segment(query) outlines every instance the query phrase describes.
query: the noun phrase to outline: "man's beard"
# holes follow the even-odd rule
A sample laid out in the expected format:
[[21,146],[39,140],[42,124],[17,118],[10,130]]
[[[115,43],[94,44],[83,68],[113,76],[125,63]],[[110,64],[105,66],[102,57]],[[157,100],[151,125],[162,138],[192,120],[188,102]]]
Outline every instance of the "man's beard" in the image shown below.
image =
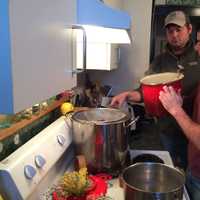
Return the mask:
[[185,44],[179,44],[175,45],[171,44],[171,47],[172,51],[176,52],[180,52],[184,51],[185,47]]

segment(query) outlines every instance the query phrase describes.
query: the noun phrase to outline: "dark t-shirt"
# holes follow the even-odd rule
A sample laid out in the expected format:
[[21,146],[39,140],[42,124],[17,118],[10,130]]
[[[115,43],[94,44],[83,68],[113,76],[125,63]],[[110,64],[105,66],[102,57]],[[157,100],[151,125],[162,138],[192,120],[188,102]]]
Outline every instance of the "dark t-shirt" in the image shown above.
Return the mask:
[[[199,178],[200,180],[200,150],[191,142],[189,142],[188,149],[188,158],[189,168],[191,171],[192,175]],[[196,96],[194,101],[193,112],[193,120],[198,123],[200,123],[200,84],[199,84],[196,92]]]
[[182,72],[183,72],[184,76],[183,83],[183,95],[186,96],[190,95],[191,91],[196,87],[198,82],[200,79],[200,58],[197,53],[194,49],[193,41],[189,41],[184,52],[184,53],[177,57],[177,56],[173,54],[168,45],[167,44],[165,52],[156,57],[152,63],[149,69],[146,73],[149,74],[165,72],[177,72],[178,69],[179,71],[178,65],[180,65],[184,68]]
[[[150,74],[166,72],[177,72],[179,69],[178,65],[180,65],[185,69],[181,70],[184,75],[184,77],[182,81],[183,86],[182,93],[184,97],[184,106],[183,106],[186,112],[191,116],[192,116],[192,109],[193,99],[189,98],[192,93],[192,92],[196,87],[200,79],[200,58],[197,53],[194,49],[194,45],[192,41],[190,40],[187,45],[185,50],[184,53],[179,56],[174,55],[170,48],[167,44],[165,52],[159,55],[155,58],[146,74]],[[159,131],[163,133],[172,134],[182,134],[180,127],[178,125],[175,120],[172,116],[168,115],[169,116],[165,116],[158,119],[158,123]]]

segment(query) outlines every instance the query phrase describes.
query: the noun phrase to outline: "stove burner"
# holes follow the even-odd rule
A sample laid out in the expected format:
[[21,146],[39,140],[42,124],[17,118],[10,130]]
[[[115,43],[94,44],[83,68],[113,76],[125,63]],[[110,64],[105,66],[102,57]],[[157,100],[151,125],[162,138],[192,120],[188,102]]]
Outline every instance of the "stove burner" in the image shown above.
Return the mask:
[[153,162],[160,163],[164,164],[164,161],[162,159],[155,155],[151,154],[141,154],[137,156],[132,159],[132,164],[139,162]]

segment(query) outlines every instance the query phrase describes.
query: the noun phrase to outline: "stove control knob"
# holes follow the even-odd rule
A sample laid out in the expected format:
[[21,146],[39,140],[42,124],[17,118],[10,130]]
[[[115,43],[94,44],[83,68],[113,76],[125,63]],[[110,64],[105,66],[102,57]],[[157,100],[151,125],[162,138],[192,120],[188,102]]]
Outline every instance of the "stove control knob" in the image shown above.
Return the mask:
[[65,141],[65,137],[61,135],[58,135],[57,138],[58,143],[62,146],[64,145]]
[[29,165],[26,165],[24,168],[24,173],[26,178],[29,179],[33,179],[33,178],[36,174],[36,170],[33,166]]
[[36,167],[41,168],[45,165],[46,161],[41,155],[36,155],[35,157],[35,161]]

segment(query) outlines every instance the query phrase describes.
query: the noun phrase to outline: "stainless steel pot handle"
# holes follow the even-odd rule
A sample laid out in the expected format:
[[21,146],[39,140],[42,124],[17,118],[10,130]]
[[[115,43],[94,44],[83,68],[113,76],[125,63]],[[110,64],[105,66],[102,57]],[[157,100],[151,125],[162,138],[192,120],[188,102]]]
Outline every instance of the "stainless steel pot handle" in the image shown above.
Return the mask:
[[66,113],[65,116],[66,117],[65,121],[68,128],[71,129],[72,127],[70,123],[69,125],[69,121],[72,122],[72,117],[71,119],[72,113],[73,112],[68,112],[70,113]]
[[136,118],[132,120],[129,124],[125,126],[126,128],[137,122],[139,120],[140,116],[137,116]]

